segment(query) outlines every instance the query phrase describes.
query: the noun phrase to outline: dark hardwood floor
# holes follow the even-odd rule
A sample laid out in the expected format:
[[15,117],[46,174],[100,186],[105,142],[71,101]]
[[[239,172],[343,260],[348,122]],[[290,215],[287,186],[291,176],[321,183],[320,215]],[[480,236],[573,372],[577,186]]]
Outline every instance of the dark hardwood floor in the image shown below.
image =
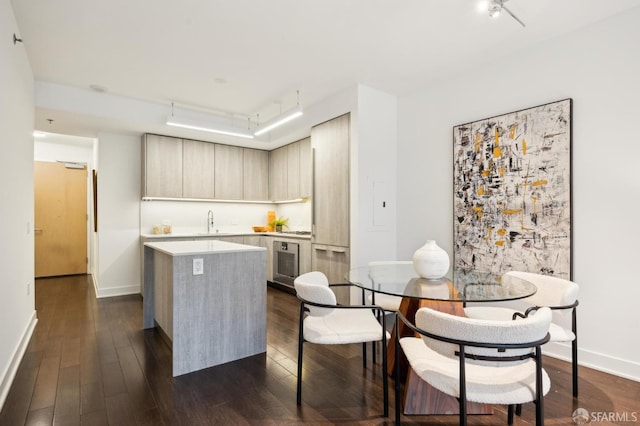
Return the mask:
[[[393,399],[393,381],[390,381],[390,418],[382,419],[381,375],[379,365],[362,370],[361,345],[331,346],[305,345],[303,405],[296,406],[297,331],[298,302],[294,295],[268,288],[268,347],[266,353],[175,378],[171,377],[171,360],[170,351],[156,330],[142,330],[142,302],[140,296],[125,296],[97,300],[87,275],[36,280],[36,307],[39,321],[0,416],[0,425],[252,425],[337,424],[390,425],[394,414]],[[547,425],[572,425],[572,411],[579,407],[595,412],[636,415],[640,422],[640,383],[580,367],[580,399],[571,398],[570,364],[545,357],[545,367],[552,378],[552,389],[545,399],[545,417]],[[470,416],[469,425],[506,425],[506,409],[497,405],[492,416]],[[457,416],[403,416],[403,423],[457,425]],[[533,407],[528,403],[516,425],[534,424]],[[597,424],[630,424],[620,421],[602,421]]]

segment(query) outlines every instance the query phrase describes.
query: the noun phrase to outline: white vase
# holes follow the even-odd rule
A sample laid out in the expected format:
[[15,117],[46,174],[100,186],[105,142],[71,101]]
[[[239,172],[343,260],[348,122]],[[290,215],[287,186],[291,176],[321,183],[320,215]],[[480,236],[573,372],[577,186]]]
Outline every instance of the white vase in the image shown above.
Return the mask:
[[441,278],[448,272],[450,263],[449,257],[446,251],[439,247],[434,240],[427,240],[425,245],[418,249],[413,256],[413,265],[416,272],[420,277],[433,280]]

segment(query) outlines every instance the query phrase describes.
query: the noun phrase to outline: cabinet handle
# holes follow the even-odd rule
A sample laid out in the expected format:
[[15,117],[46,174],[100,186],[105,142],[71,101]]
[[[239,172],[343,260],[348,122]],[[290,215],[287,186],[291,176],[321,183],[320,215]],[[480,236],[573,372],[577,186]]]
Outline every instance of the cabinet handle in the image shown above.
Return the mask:
[[34,232],[41,232],[44,230],[41,228],[34,228]]
[[339,253],[345,253],[347,248],[343,247],[335,246],[317,245],[313,245],[313,249],[317,251],[323,251]]

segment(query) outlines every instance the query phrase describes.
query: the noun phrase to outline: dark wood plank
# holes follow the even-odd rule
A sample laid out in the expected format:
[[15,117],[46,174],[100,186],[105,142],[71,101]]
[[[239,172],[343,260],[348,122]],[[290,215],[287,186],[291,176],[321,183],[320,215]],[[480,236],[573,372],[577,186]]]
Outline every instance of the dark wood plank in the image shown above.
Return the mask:
[[[85,276],[75,276],[36,280],[36,306],[39,322],[0,414],[0,426],[33,424],[132,425],[204,425],[219,424],[252,425],[344,424],[355,425],[391,425],[394,412],[392,379],[390,383],[390,418],[382,419],[382,372],[380,364],[372,365],[369,352],[367,369],[362,368],[361,345],[330,346],[305,344],[302,406],[296,406],[298,302],[294,295],[268,288],[268,347],[266,353],[174,378],[171,374],[171,352],[156,330],[142,330],[142,302],[138,295],[96,299],[90,279]],[[637,413],[637,398],[640,393],[640,384],[580,366],[580,398],[572,399],[570,363],[546,357],[543,362],[552,380],[551,391],[545,399],[545,424],[550,425],[573,425],[571,414],[579,406],[591,411]],[[458,416],[425,416],[401,415],[405,424],[458,425]],[[493,406],[493,415],[469,416],[469,425],[506,425],[506,407]],[[526,404],[515,425],[534,425],[534,404]]]
[[79,366],[72,366],[60,369],[54,412],[54,424],[69,425],[80,425],[80,377]]

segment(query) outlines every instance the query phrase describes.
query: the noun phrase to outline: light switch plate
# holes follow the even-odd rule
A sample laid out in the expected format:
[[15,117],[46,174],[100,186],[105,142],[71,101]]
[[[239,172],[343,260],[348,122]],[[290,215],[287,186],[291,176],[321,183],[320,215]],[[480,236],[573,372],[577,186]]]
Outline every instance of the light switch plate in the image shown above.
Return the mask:
[[194,258],[193,261],[193,275],[203,275],[204,271],[203,264],[203,258]]

